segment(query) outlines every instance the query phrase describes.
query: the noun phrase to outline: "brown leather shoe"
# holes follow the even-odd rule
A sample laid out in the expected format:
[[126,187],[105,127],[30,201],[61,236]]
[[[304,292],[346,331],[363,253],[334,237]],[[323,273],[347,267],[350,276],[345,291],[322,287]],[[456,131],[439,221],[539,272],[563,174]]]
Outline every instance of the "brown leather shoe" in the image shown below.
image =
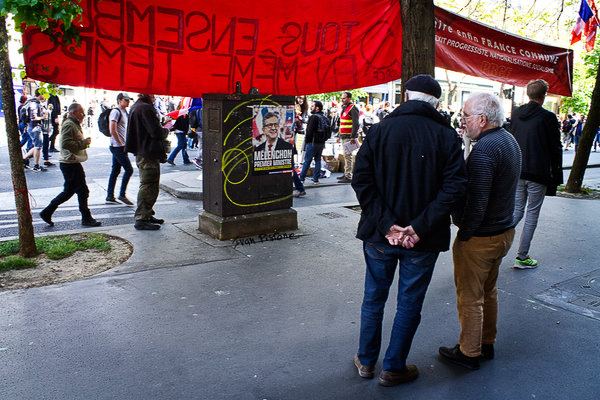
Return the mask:
[[378,383],[383,386],[389,387],[404,383],[410,382],[414,380],[418,377],[419,373],[417,367],[414,365],[407,365],[405,370],[401,372],[394,372],[390,371],[382,370],[378,379]]
[[354,363],[357,368],[358,372],[361,377],[366,379],[370,379],[374,378],[374,367],[369,367],[362,365],[357,355],[355,355],[354,359]]

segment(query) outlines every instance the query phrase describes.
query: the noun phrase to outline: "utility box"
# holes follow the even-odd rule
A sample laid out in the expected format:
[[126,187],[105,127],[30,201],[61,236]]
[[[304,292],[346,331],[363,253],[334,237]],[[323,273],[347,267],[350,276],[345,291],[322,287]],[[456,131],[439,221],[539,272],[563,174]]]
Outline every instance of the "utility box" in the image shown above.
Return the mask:
[[294,114],[294,96],[279,96],[207,94],[203,96],[203,189],[204,209],[199,216],[199,230],[221,240],[227,240],[266,233],[281,232],[297,229],[297,212],[291,208],[293,203],[291,170],[293,166],[292,150]]

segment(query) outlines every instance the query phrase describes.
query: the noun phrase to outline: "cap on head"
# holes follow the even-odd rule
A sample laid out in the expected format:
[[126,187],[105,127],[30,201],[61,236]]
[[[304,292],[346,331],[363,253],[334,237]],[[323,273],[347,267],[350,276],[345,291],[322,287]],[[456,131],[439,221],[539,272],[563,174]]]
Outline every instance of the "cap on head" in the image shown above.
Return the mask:
[[406,83],[405,88],[408,90],[424,93],[435,97],[439,99],[442,93],[441,87],[437,81],[429,75],[423,74],[421,75],[417,75],[409,79]]
[[119,101],[123,99],[128,100],[133,100],[133,98],[132,98],[126,93],[120,92],[117,97],[117,101]]

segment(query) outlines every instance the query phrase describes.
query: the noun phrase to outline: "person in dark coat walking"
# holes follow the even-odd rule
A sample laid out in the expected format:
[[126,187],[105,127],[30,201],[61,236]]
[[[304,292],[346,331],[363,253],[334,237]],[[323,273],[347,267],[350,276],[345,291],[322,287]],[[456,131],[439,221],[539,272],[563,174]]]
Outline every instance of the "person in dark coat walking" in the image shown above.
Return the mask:
[[330,138],[331,134],[329,123],[323,113],[323,104],[319,101],[315,101],[311,108],[312,115],[308,119],[305,138],[306,148],[303,167],[300,174],[300,178],[303,182],[313,159],[315,163],[313,178],[313,183],[318,184],[321,167],[322,152],[325,146],[325,142]]
[[166,153],[164,143],[169,131],[161,126],[157,112],[153,106],[154,95],[140,94],[138,99],[130,109],[126,140],[126,150],[135,155],[139,173],[140,184],[138,194],[135,216],[135,228],[139,230],[157,230],[165,220],[155,218],[153,208],[159,193],[160,163],[166,161]]
[[513,220],[515,226],[521,221],[527,205],[525,220],[514,267],[519,269],[536,268],[538,264],[537,260],[531,258],[529,254],[530,245],[536,228],[543,200],[546,195],[552,196],[556,195],[557,186],[563,183],[562,162],[561,128],[556,115],[542,107],[549,85],[542,79],[529,82],[527,86],[527,92],[530,102],[514,110],[512,116],[512,133],[520,146],[522,154],[522,168],[516,195],[516,201]]
[[417,366],[405,364],[412,341],[420,321],[422,305],[439,252],[448,250],[450,239],[450,212],[460,201],[466,189],[466,170],[460,142],[456,133],[436,109],[441,92],[441,86],[430,75],[418,75],[406,82],[406,102],[391,112],[389,116],[373,126],[357,154],[352,183],[362,210],[357,235],[363,242],[366,271],[364,296],[362,305],[359,346],[354,362],[361,377],[372,378],[381,347],[383,313],[390,288],[399,262],[398,283],[398,303],[390,341],[378,381],[382,386],[392,386],[414,380],[418,375]]

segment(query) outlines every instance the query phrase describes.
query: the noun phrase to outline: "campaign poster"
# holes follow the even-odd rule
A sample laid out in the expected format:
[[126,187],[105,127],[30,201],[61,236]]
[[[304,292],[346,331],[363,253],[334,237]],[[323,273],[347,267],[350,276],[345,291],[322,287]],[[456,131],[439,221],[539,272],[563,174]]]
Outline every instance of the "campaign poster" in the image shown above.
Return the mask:
[[292,105],[288,106],[261,105],[253,107],[253,175],[262,175],[290,171],[293,167],[294,110]]

